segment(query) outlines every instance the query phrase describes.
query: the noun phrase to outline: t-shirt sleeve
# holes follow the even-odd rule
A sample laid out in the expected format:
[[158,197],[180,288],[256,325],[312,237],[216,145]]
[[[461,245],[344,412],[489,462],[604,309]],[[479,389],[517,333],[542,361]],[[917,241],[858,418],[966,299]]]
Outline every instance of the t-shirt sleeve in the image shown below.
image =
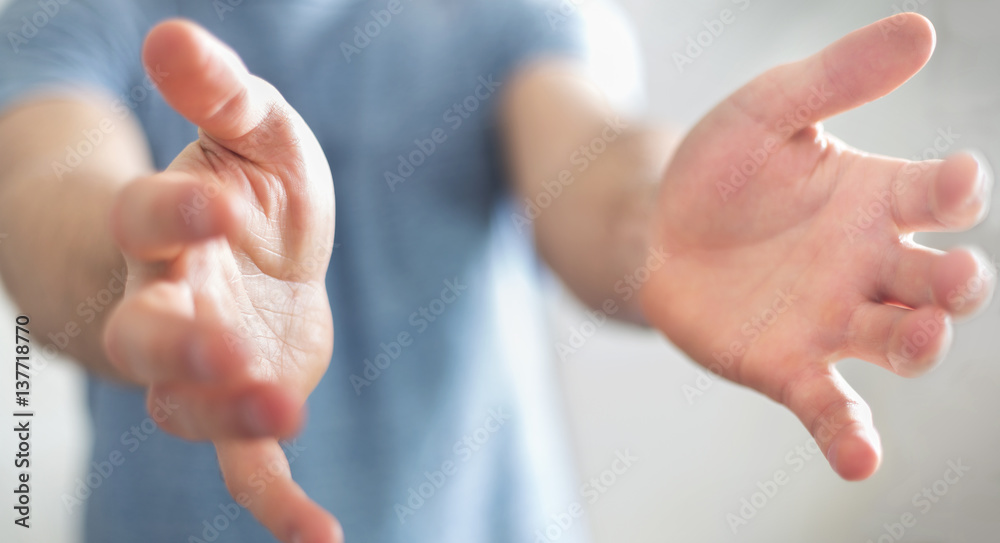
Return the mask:
[[0,111],[15,103],[50,94],[64,95],[85,92],[102,91],[112,96],[122,95],[144,78],[140,57],[142,38],[146,26],[134,0],[15,0],[0,15],[0,36],[4,37],[0,49]]
[[544,58],[566,58],[575,60],[586,61],[587,51],[583,21],[574,3],[568,0],[504,0],[500,5],[505,6],[504,23],[501,28],[502,55],[499,61],[503,72],[510,73],[533,61]]
[[509,75],[538,59],[562,58],[578,62],[603,91],[610,102],[622,113],[638,113],[645,108],[644,84],[639,48],[634,32],[622,11],[611,3],[594,0],[505,0],[507,16],[500,39],[503,52],[500,61],[501,73]]

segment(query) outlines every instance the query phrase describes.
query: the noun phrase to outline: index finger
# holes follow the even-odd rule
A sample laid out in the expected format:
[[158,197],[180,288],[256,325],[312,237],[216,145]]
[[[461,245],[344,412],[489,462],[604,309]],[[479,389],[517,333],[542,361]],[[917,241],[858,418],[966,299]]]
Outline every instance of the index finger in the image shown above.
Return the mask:
[[847,35],[810,57],[769,70],[732,95],[724,104],[744,112],[749,121],[760,126],[766,134],[785,140],[807,126],[860,106],[890,93],[915,75],[930,59],[936,40],[933,27],[927,19],[916,13],[903,13],[866,26]]
[[[215,444],[221,469],[228,489],[238,504],[248,509],[261,524],[283,543],[343,543],[343,532],[338,520],[309,498],[302,489],[292,478],[289,464],[281,445],[276,439],[267,438],[258,440],[216,441]],[[267,481],[266,487],[260,488],[260,481]]]

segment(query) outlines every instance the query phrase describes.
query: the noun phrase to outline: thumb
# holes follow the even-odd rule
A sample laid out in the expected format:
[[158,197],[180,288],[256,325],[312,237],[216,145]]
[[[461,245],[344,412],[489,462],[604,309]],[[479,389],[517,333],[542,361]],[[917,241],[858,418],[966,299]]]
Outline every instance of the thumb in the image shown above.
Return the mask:
[[[250,74],[234,50],[194,23],[179,19],[173,19],[158,24],[148,33],[143,50],[143,62],[148,73],[158,81],[158,88],[170,106],[214,139],[224,142],[241,139],[256,131],[273,130],[288,123],[266,122],[275,118],[284,119],[294,118],[294,112],[274,87],[263,80]],[[260,134],[273,140],[275,134]],[[243,149],[232,149],[246,156]],[[288,140],[293,141],[292,134],[288,134]]]
[[[249,185],[259,210],[281,227],[281,232],[254,232],[254,240],[276,240],[280,242],[254,254],[263,260],[268,252],[296,260],[329,252],[334,231],[334,195],[330,169],[321,145],[305,122],[270,83],[249,73],[235,51],[194,23],[179,18],[159,23],[148,33],[143,50],[143,62],[167,103],[188,120],[200,128],[203,136],[259,167],[265,175],[240,175]],[[259,225],[267,222],[248,218],[247,225]],[[222,161],[227,168],[233,163]]]
[[806,59],[777,67],[763,74],[731,96],[724,104],[745,113],[754,125],[764,127],[768,136],[778,136],[779,141],[787,139],[804,127],[860,106],[890,93],[916,74],[929,61],[935,46],[935,31],[930,21],[916,13],[902,13],[858,29]]
[[783,387],[780,401],[796,415],[809,431],[835,471],[844,479],[854,481],[866,479],[876,471],[881,461],[881,442],[873,423],[870,408],[850,386],[832,365],[811,367]]

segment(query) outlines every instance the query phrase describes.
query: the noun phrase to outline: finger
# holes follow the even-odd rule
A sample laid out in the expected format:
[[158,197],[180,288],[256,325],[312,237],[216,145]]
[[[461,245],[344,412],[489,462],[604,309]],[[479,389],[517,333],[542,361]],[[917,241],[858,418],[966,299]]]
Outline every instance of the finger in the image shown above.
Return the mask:
[[117,195],[111,215],[112,234],[124,253],[130,257],[149,262],[170,260],[177,256],[185,245],[220,235],[237,235],[241,228],[243,209],[238,195],[223,188],[215,181],[207,181],[190,175],[173,172],[165,172],[129,183]]
[[334,199],[330,169],[321,146],[303,120],[272,85],[249,73],[234,51],[200,27],[190,22],[176,19],[160,23],[149,32],[143,48],[143,60],[148,72],[169,74],[159,78],[158,88],[169,105],[202,130],[204,154],[219,167],[246,167],[241,158],[250,160],[268,175],[251,175],[246,178],[267,218],[283,226],[285,235],[260,251],[291,259],[301,258],[305,252],[332,245],[334,225]]
[[931,274],[937,305],[944,307],[954,315],[961,316],[968,316],[985,308],[993,296],[996,284],[997,270],[978,249],[966,248],[950,252],[937,262]]
[[956,315],[966,315],[976,312],[991,298],[995,282],[995,273],[979,251],[967,248],[956,249],[946,253],[918,246],[900,244],[891,247],[886,257],[886,264],[882,266],[877,285],[879,300],[915,308],[934,304]]
[[[283,543],[342,543],[343,533],[340,525],[334,517],[310,499],[291,476],[289,464],[280,444],[274,438],[245,441],[219,441],[215,443],[222,472],[228,489],[239,504],[251,511],[255,518]],[[260,481],[266,481],[266,486],[261,490]]]
[[932,305],[911,310],[878,303],[864,303],[856,309],[849,326],[845,356],[857,357],[877,364],[903,377],[915,377],[927,372],[942,360],[951,342],[952,330],[951,317],[943,310]]
[[180,381],[205,382],[233,381],[248,374],[250,356],[239,342],[226,341],[232,335],[229,330],[214,324],[196,322],[192,319],[191,294],[186,287],[179,283],[158,282],[123,300],[110,317],[105,327],[104,344],[110,362],[128,379],[141,384]]
[[882,452],[880,439],[873,423],[870,408],[832,366],[812,367],[788,384],[781,400],[800,420],[809,431],[835,471],[844,479],[853,481],[866,479],[874,473],[879,466]]
[[[903,13],[854,31],[814,55],[803,60],[774,68],[756,79],[730,97],[727,104],[745,112],[752,122],[763,126],[768,134],[778,136],[780,141],[788,139],[801,128],[865,104],[889,93],[904,83],[924,66],[933,52],[935,41],[933,26],[923,16],[912,13]],[[894,29],[886,33],[886,27]]]
[[[286,125],[291,115],[291,108],[273,87],[259,78],[252,76],[233,50],[199,26],[188,21],[176,19],[157,24],[148,34],[143,49],[143,61],[148,73],[167,73],[158,83],[159,89],[170,106],[215,139],[225,141],[240,139],[252,135],[270,137],[275,128]],[[243,149],[233,149],[242,154]]]
[[973,227],[985,217],[988,210],[993,181],[991,170],[985,160],[970,153],[959,153],[940,161],[914,162],[892,167],[898,169],[888,177],[894,179],[892,190],[896,197],[895,221],[900,230],[905,233],[924,231],[952,231],[963,230]]
[[167,402],[183,405],[182,409],[159,425],[168,432],[188,440],[205,440],[235,438],[285,437],[297,432],[302,422],[301,403],[293,393],[274,383],[257,383],[238,387],[224,388],[212,385],[182,384],[156,384],[150,387],[147,402],[149,408]]

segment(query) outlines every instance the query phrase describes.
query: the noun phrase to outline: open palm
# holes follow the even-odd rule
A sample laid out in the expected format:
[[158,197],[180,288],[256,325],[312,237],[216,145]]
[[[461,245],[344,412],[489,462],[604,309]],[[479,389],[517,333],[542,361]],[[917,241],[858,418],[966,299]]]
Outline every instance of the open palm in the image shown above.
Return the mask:
[[[334,236],[334,199],[330,171],[320,146],[306,124],[271,85],[249,74],[235,53],[197,26],[179,20],[157,25],[148,35],[143,54],[145,65],[170,74],[159,85],[167,103],[200,128],[199,139],[185,148],[165,171],[129,184],[118,196],[111,225],[129,265],[125,297],[107,324],[105,336],[109,358],[126,377],[149,388],[149,406],[174,404],[180,407],[158,424],[185,439],[214,441],[225,480],[232,494],[282,541],[330,543],[341,539],[336,520],[309,499],[292,479],[278,438],[296,432],[302,421],[301,407],[326,370],[332,350],[333,334],[331,314],[324,281]],[[251,475],[265,468],[273,476],[264,492],[250,489]]]
[[903,14],[852,33],[811,58],[768,71],[721,103],[693,129],[678,151],[665,176],[652,237],[672,257],[642,291],[646,317],[696,361],[731,380],[752,387],[791,409],[809,429],[837,472],[846,479],[865,479],[878,468],[882,449],[867,406],[834,369],[833,362],[857,356],[905,376],[919,375],[943,356],[950,339],[950,317],[975,311],[992,293],[991,275],[973,252],[964,249],[943,254],[914,244],[912,232],[968,229],[984,217],[990,181],[984,167],[969,154],[956,154],[945,160],[915,163],[861,153],[824,133],[819,121],[888,94],[919,70],[934,50],[933,27],[920,15]]

